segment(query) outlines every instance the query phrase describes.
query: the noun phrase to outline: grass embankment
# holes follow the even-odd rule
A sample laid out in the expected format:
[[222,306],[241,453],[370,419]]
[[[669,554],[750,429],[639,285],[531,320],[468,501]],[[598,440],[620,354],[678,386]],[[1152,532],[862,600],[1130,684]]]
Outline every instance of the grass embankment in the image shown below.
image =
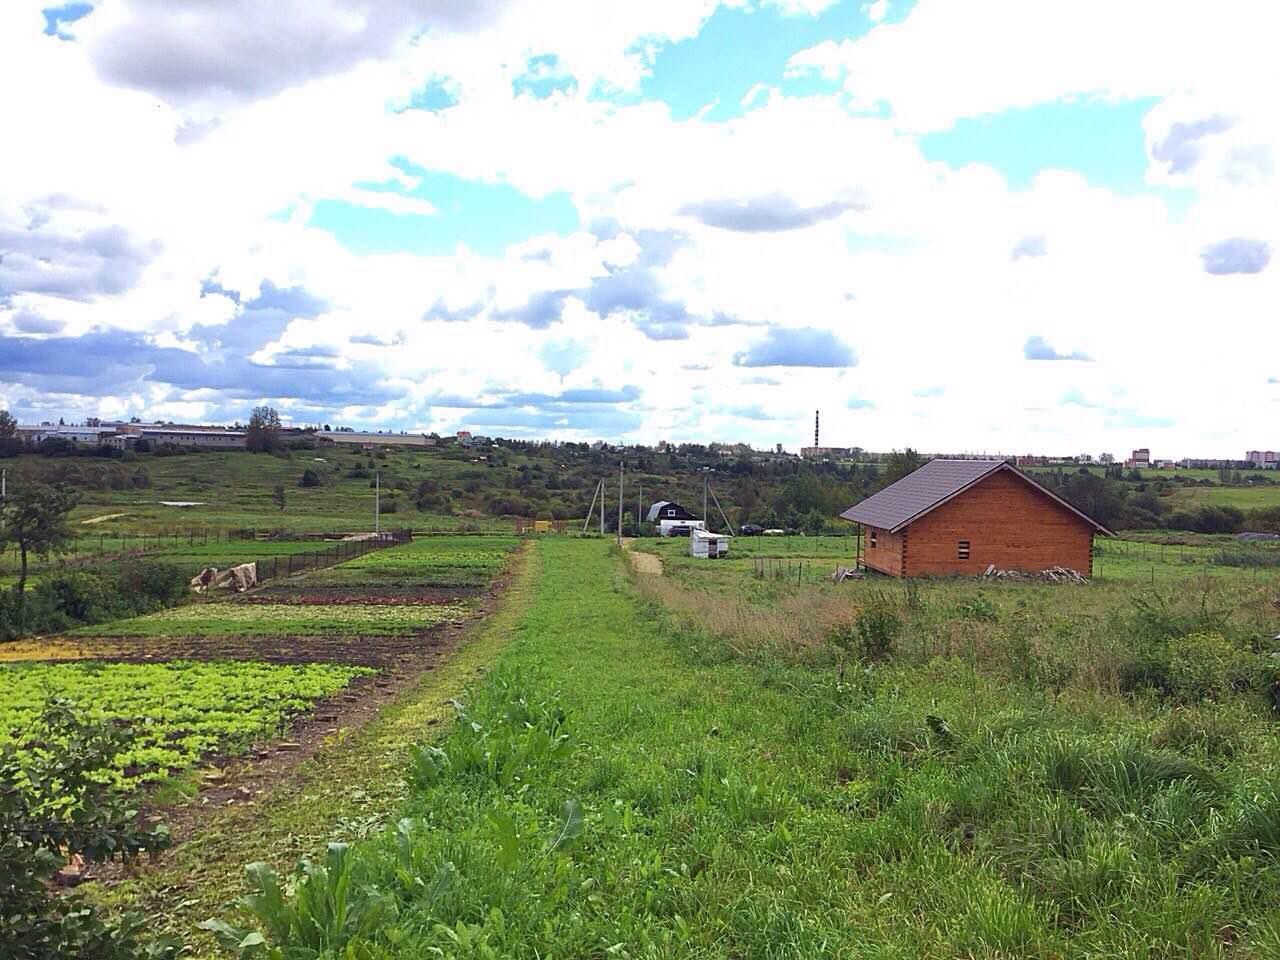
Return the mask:
[[403,776],[409,746],[426,738],[452,712],[447,703],[491,664],[518,628],[518,619],[530,601],[539,557],[526,550],[511,563],[512,578],[494,613],[461,637],[459,647],[443,662],[379,713],[376,719],[354,730],[340,729],[317,754],[300,765],[289,778],[253,800],[217,811],[201,824],[196,836],[168,853],[157,865],[145,866],[132,877],[107,889],[90,889],[97,899],[110,905],[139,909],[155,919],[158,928],[192,940],[196,956],[215,956],[212,941],[195,934],[195,923],[226,912],[229,902],[244,890],[244,865],[258,860],[283,868],[300,857],[314,855],[329,841],[356,839],[378,829],[405,792]]
[[[399,824],[334,855],[303,884],[313,905],[328,890],[357,921],[325,932],[327,946],[374,945],[370,956],[555,956],[846,957],[1274,956],[1279,949],[1280,795],[1274,769],[1275,728],[1259,696],[1218,691],[1223,702],[1177,706],[1152,696],[1119,697],[1101,690],[987,676],[961,643],[919,665],[895,662],[853,672],[852,683],[837,688],[830,666],[807,666],[762,651],[740,659],[700,631],[674,629],[664,613],[640,601],[605,544],[546,540],[536,593],[496,671],[468,695],[465,714],[436,749],[421,750],[409,770],[386,768],[384,777],[407,773],[415,780]],[[316,945],[277,909],[265,910],[283,925],[271,935],[285,945]]]

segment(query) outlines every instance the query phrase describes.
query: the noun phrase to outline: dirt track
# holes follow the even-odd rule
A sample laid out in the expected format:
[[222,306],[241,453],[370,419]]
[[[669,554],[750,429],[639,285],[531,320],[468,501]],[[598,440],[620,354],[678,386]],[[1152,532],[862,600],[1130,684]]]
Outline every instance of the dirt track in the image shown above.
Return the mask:
[[634,570],[638,573],[649,575],[661,576],[664,572],[662,561],[658,556],[646,552],[633,549],[634,540],[627,539],[623,541],[623,547]]

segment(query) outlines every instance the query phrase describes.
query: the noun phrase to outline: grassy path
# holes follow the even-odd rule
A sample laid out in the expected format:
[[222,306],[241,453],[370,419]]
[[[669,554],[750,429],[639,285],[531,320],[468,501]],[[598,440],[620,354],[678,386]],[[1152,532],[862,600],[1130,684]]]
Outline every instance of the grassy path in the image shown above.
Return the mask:
[[672,627],[667,616],[637,599],[621,557],[606,543],[549,539],[538,543],[537,584],[493,670],[466,694],[465,714],[436,745],[417,752],[399,824],[362,840],[305,883],[310,904],[339,895],[347,917],[370,917],[312,939],[298,934],[281,945],[347,948],[356,956],[399,957],[712,957],[1271,957],[1280,946],[1277,899],[1280,805],[1275,785],[1256,779],[1262,754],[1242,735],[1237,753],[1212,769],[1153,742],[1154,718],[1101,699],[1052,700],[1032,689],[985,681],[954,660],[911,670],[883,667],[837,689],[830,670],[730,659],[719,644]]
[[[340,734],[333,743],[298,768],[296,777],[250,805],[227,807],[202,828],[198,836],[169,852],[157,868],[144,868],[138,876],[97,893],[102,901],[140,910],[157,920],[160,929],[190,938],[197,922],[225,912],[228,904],[244,892],[245,865],[259,860],[286,869],[300,857],[313,855],[329,841],[354,839],[376,829],[406,793],[403,772],[408,745],[431,738],[443,720],[452,715],[449,703],[494,662],[530,601],[539,563],[538,555],[526,550],[515,562],[513,576],[493,615],[477,627],[452,657],[388,707],[373,721],[347,736]],[[212,941],[195,936],[195,947],[212,956]]]

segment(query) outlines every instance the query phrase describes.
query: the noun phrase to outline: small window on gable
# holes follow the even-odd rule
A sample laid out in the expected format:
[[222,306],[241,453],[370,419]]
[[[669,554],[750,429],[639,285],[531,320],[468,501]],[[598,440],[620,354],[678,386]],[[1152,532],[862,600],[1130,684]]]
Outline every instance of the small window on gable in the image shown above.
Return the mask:
[[960,540],[958,543],[958,548],[957,552],[959,560],[968,560],[970,556],[970,541],[966,540]]
[[675,518],[678,512],[673,508],[668,508],[666,512],[669,519],[670,518]]
[[869,533],[869,545],[872,549],[877,547],[877,534],[874,528]]

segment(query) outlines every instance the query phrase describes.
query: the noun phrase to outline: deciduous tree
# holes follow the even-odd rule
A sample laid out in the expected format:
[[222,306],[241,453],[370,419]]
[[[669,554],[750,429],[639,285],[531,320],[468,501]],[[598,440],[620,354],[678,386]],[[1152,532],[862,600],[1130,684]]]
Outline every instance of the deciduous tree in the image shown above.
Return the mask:
[[17,545],[20,557],[20,573],[15,589],[21,603],[27,581],[29,555],[34,554],[42,559],[66,549],[73,537],[67,520],[69,513],[78,501],[78,494],[72,489],[31,481],[22,481],[13,485],[0,511],[0,539],[3,543]]
[[271,453],[279,449],[280,441],[281,422],[277,411],[268,405],[253,408],[246,431],[246,446],[250,451]]

